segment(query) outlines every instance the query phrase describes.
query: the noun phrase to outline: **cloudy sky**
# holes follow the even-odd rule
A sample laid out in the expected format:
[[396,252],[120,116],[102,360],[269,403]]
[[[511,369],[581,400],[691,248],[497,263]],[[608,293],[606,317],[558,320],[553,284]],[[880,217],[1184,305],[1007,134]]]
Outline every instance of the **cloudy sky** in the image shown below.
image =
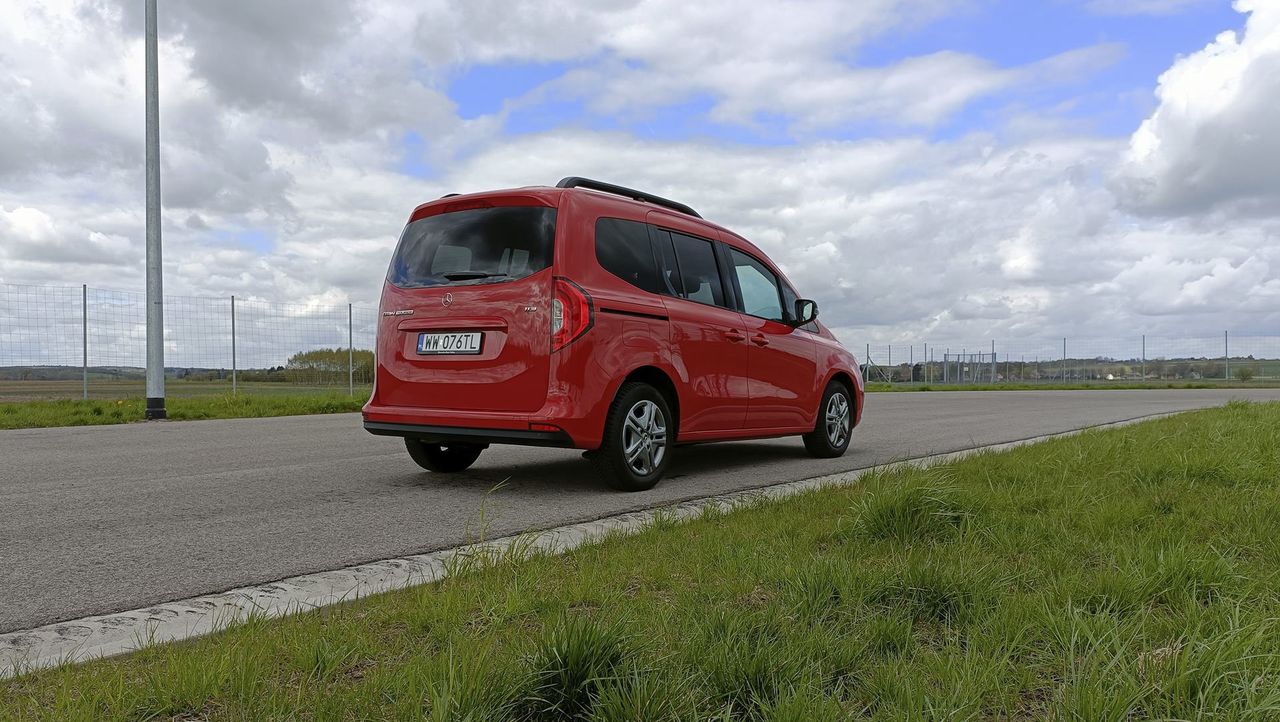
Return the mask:
[[[393,243],[412,206],[444,194],[592,176],[678,198],[755,241],[782,264],[802,292],[819,300],[825,319],[848,343],[1053,336],[1274,334],[1280,324],[1280,7],[1278,0],[817,0],[805,2],[420,0],[159,0],[166,292],[326,303],[374,303]],[[144,268],[142,0],[11,0],[0,4],[0,282],[142,289]]]

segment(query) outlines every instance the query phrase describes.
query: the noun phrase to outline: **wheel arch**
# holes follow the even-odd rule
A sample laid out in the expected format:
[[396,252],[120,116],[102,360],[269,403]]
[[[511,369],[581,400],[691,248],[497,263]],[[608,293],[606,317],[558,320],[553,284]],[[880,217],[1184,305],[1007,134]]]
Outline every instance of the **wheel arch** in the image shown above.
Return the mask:
[[[859,392],[859,387],[850,373],[844,370],[836,369],[831,373],[822,387],[823,393],[830,384],[837,381],[843,384],[849,390],[854,409],[853,419],[854,419],[853,427],[857,426],[861,418],[863,396]],[[821,417],[821,410],[815,418],[815,426]]]
[[671,439],[677,439],[680,427],[680,402],[678,390],[670,374],[659,367],[652,365],[645,365],[633,369],[614,386],[613,393],[613,398],[617,397],[619,391],[627,382],[642,382],[654,387],[665,397],[672,411],[674,430]]

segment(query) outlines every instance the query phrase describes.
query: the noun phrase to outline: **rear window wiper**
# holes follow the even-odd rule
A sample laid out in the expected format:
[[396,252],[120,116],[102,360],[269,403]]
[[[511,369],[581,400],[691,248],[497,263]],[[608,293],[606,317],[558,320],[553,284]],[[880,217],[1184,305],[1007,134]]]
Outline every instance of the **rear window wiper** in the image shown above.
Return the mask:
[[443,277],[450,281],[471,280],[499,277],[506,277],[507,273],[491,273],[479,271],[459,271],[441,274]]

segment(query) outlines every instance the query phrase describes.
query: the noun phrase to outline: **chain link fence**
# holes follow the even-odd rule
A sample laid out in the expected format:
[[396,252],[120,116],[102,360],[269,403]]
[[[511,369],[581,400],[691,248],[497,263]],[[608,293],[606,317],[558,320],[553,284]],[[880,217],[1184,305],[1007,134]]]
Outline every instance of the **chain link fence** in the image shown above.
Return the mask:
[[[216,394],[234,391],[253,393],[296,393],[302,391],[365,393],[372,382],[377,310],[369,306],[279,303],[250,298],[166,296],[164,329],[166,394],[174,396]],[[145,394],[146,294],[93,288],[0,284],[0,401],[48,398],[116,398]]]
[[1280,383],[1280,336],[1238,335],[1224,331],[1221,335],[1206,337],[1172,337],[1150,336],[998,340],[967,344],[960,342],[864,346],[864,377],[871,382],[934,384],[991,384],[1014,383],[1070,384],[1158,384],[1162,382],[1259,384]]

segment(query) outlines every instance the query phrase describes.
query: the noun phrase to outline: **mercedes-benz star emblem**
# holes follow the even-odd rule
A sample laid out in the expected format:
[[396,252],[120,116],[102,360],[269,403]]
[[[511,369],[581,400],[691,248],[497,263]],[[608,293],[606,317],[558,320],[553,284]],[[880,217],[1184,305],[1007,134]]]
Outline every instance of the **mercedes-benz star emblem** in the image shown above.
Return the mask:
[[451,292],[447,292],[442,298],[442,302],[443,306],[448,307],[452,305],[453,301],[453,296]]

